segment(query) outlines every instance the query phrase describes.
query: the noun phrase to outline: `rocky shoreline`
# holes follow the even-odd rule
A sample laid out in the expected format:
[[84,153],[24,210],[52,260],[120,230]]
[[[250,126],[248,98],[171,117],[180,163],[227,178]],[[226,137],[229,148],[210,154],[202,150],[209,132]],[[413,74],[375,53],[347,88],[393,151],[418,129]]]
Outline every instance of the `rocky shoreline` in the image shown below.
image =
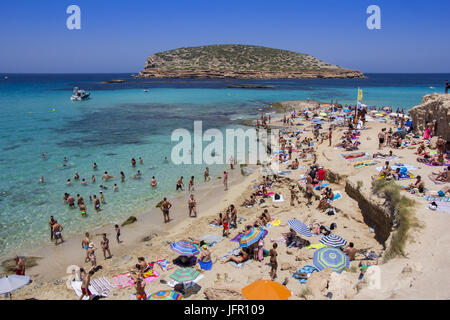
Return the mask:
[[217,71],[209,70],[173,71],[157,69],[147,69],[142,71],[138,74],[132,76],[138,78],[191,78],[214,79],[251,79],[260,80],[283,79],[361,79],[366,78],[362,72],[351,70],[316,71],[294,72],[274,72],[242,71],[238,72],[234,71]]

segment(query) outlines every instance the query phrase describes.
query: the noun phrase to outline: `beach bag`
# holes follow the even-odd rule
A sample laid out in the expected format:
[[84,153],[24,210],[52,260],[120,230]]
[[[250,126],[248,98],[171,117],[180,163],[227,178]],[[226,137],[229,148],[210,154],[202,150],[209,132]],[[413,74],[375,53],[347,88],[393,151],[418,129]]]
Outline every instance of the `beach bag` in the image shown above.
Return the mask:
[[435,203],[434,201],[430,203],[428,207],[430,208],[428,209],[435,211],[433,210],[437,210],[437,206],[436,201]]
[[326,213],[330,216],[335,215],[335,210],[336,209],[332,208]]
[[281,197],[280,196],[278,193],[275,193],[274,198],[276,200],[280,200]]

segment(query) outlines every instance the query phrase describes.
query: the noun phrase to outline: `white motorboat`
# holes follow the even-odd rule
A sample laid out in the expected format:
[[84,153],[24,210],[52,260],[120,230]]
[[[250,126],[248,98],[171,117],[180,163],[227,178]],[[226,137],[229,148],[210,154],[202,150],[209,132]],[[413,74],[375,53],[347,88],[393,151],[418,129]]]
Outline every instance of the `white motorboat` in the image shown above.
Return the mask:
[[73,101],[79,101],[88,99],[90,97],[90,93],[83,91],[85,90],[80,89],[77,87],[75,87],[73,91],[73,94],[70,99]]

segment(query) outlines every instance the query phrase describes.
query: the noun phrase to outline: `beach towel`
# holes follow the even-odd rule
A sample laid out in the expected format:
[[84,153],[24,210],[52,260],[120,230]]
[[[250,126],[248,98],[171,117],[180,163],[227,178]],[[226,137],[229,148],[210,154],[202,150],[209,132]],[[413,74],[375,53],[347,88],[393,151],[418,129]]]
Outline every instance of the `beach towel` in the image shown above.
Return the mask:
[[102,278],[99,278],[91,280],[91,284],[95,289],[98,292],[105,296],[109,295],[109,291],[110,291],[116,287],[112,284],[111,284],[109,280],[104,277],[100,277]]
[[434,197],[429,195],[425,195],[422,197],[426,200],[431,202],[432,201],[449,202],[450,202],[450,197]]
[[[392,164],[391,169],[395,171],[397,168],[401,168],[400,169],[404,167],[409,171],[416,170],[416,168],[412,165],[407,164],[405,165],[400,166],[396,164],[397,165],[393,165]],[[376,170],[379,172],[381,172],[383,168],[383,166],[379,166],[381,167],[376,167]]]
[[363,167],[375,165],[379,163],[378,161],[368,160],[369,161],[358,162],[353,165],[356,169],[358,169]]
[[224,240],[224,237],[217,235],[209,234],[207,234],[202,236],[198,239],[201,241],[204,241],[211,244],[209,245],[211,246],[216,243],[218,243]]
[[[81,288],[82,284],[82,281],[72,281],[71,285],[77,296],[80,297],[82,296],[82,292]],[[92,295],[94,297],[98,296],[102,297],[103,296],[108,296],[103,294],[102,293],[97,291],[91,284],[88,288]],[[89,300],[89,297],[84,295],[83,300]]]
[[311,244],[307,246],[305,246],[305,248],[310,249],[317,250],[315,249],[320,249],[324,247],[326,247],[326,245],[321,243],[317,243],[319,244]]
[[170,261],[166,259],[162,259],[155,262],[161,269],[162,272],[168,271],[175,268],[175,267]]
[[278,218],[277,220],[272,219],[272,221],[271,221],[268,223],[267,223],[266,227],[269,228],[273,226],[279,226],[281,222]]
[[446,213],[450,213],[450,202],[441,202],[437,204],[437,209],[435,210],[440,211]]
[[280,194],[280,199],[276,200],[275,199],[275,195],[272,196],[272,201],[275,202],[284,202],[283,195]]
[[428,178],[434,183],[438,185],[444,184],[447,182],[437,181],[434,175],[430,174],[429,176],[428,174]]
[[[292,172],[290,171],[278,171],[279,176],[280,175],[284,175],[289,174]],[[287,161],[286,162],[287,164]]]
[[333,201],[335,201],[339,199],[340,197],[341,199],[341,193],[340,192],[336,192],[335,194],[334,192],[334,196]]
[[234,238],[229,241],[238,242],[239,242],[242,235],[242,233],[238,233]]
[[143,274],[144,279],[152,277],[157,277],[160,275],[154,271],[154,262],[150,262],[152,263],[148,263],[148,268]]
[[320,184],[316,184],[314,187],[314,190],[319,190],[323,188],[328,186],[330,184],[328,183],[321,183],[323,184],[318,185]]
[[199,260],[198,263],[201,268],[201,269],[206,270],[211,270],[212,268],[212,264],[213,266],[212,260],[208,262],[203,262]]
[[[113,276],[112,279],[114,285],[119,288],[124,289],[134,285],[135,283],[128,273],[121,273],[121,274]],[[154,276],[149,277],[144,279],[143,283],[147,284],[152,282],[156,280],[159,275],[157,272],[154,272]]]
[[[299,273],[304,273],[308,274],[308,278],[314,271],[320,272],[319,271],[316,267],[309,265],[307,265],[301,268],[301,269],[296,272]],[[307,280],[308,279],[296,279],[302,284],[306,284]],[[294,274],[292,274],[292,276],[295,280]]]
[[450,162],[447,162],[441,165],[435,165],[428,163],[424,163],[425,165],[435,167],[446,166],[450,166]]

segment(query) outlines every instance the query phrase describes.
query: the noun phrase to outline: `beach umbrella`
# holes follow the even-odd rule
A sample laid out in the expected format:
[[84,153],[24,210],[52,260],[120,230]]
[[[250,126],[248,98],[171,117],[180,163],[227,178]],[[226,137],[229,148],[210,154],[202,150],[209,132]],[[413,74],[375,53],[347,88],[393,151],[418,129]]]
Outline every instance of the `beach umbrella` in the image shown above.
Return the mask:
[[199,272],[192,268],[179,268],[169,277],[171,278],[178,282],[187,282],[195,280],[199,275]]
[[280,283],[274,281],[266,280],[258,280],[247,286],[241,289],[241,291],[245,298],[249,300],[287,300],[291,296],[291,292],[285,286]]
[[196,246],[189,242],[185,241],[178,241],[171,244],[170,247],[173,251],[181,255],[186,256],[192,256],[196,255],[200,253]]
[[0,279],[0,294],[5,294],[10,293],[26,285],[30,282],[30,277],[28,276],[14,275],[9,275],[11,276],[7,276]]
[[303,235],[307,237],[312,237],[312,233],[310,231],[309,227],[307,226],[302,222],[298,220],[292,219],[294,220],[288,220],[288,224],[290,227],[292,229],[299,234]]
[[318,241],[321,243],[326,245],[330,247],[334,247],[336,248],[345,246],[347,243],[347,241],[341,237],[337,235],[333,234],[329,234],[329,235],[323,237]]
[[314,252],[313,261],[314,266],[321,270],[326,269],[324,268],[329,268],[338,273],[342,272],[344,268],[349,268],[350,264],[348,256],[338,249],[329,247],[325,247],[320,249],[319,249]]
[[174,291],[170,290],[162,290],[148,296],[148,300],[181,300],[183,299],[183,295]]
[[239,241],[240,245],[240,247],[247,247],[257,242],[265,235],[264,231],[266,231],[261,227],[257,227],[259,228],[252,228],[248,230],[245,231],[242,235]]

